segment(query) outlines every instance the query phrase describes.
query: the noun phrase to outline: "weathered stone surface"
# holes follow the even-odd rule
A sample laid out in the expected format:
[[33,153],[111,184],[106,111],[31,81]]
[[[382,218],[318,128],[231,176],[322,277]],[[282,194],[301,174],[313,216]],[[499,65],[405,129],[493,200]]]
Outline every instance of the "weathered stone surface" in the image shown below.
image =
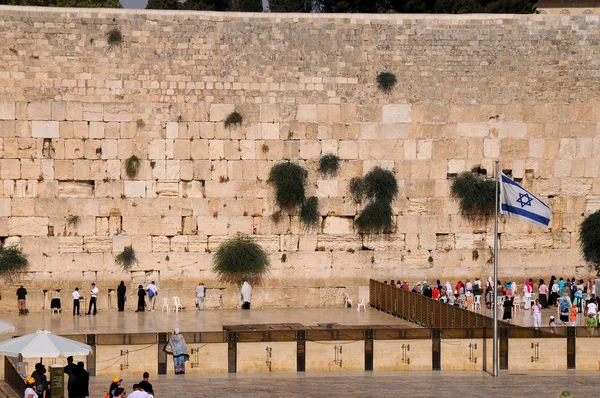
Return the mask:
[[25,236],[45,236],[48,232],[48,217],[12,217],[9,219],[8,230],[8,235]]
[[59,122],[55,121],[33,121],[31,124],[31,131],[32,137],[39,138],[59,138]]

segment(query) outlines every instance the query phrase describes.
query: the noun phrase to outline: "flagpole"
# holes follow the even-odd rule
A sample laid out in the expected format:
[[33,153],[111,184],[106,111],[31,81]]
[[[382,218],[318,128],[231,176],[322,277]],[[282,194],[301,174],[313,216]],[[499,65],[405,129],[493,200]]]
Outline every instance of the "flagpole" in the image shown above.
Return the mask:
[[498,274],[498,221],[499,183],[499,160],[496,160],[495,165],[495,215],[494,238],[494,275],[493,279],[494,283],[493,290],[493,301],[492,305],[493,311],[493,320],[494,324],[493,329],[493,376],[498,378],[498,321],[497,298]]

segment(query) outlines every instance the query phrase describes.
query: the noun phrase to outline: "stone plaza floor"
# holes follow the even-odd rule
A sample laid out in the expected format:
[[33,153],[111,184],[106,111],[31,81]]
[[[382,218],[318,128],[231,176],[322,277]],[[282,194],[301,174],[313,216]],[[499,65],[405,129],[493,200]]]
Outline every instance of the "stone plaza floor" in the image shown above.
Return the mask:
[[[125,333],[170,332],[177,326],[182,332],[215,331],[222,331],[224,325],[296,323],[308,326],[316,326],[320,323],[337,323],[343,325],[402,325],[408,328],[417,327],[416,325],[371,308],[360,312],[353,308],[331,307],[329,308],[277,308],[244,310],[238,309],[203,310],[187,309],[178,313],[170,312],[163,312],[159,309],[152,312],[137,313],[133,311],[119,312],[112,310],[99,312],[94,316],[73,316],[71,312],[64,312],[60,314],[52,314],[48,311],[31,313],[27,316],[19,316],[15,313],[0,313],[0,319],[12,322],[16,329],[14,335],[28,334],[44,328],[56,334]],[[0,340],[9,338],[11,334],[0,335]]]
[[[176,375],[157,376],[151,375],[150,380],[158,398],[232,397],[236,396],[255,397],[389,397],[393,396],[450,398],[461,397],[500,397],[555,398],[560,391],[568,390],[576,397],[598,397],[598,373],[572,371],[558,372],[535,372],[527,373],[502,371],[497,379],[484,372],[412,371],[409,372],[367,372],[330,374],[316,373],[232,375],[202,376]],[[91,378],[90,388],[91,398],[102,398],[110,383],[110,377]],[[128,394],[133,384],[140,381],[140,379],[125,378],[123,384]]]

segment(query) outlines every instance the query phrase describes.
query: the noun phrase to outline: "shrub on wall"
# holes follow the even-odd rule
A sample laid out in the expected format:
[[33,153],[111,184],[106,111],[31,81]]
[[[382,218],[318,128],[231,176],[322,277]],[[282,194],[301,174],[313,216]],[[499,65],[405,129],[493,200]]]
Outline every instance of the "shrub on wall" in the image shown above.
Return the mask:
[[368,233],[391,232],[393,228],[393,214],[391,204],[383,201],[374,201],[367,205],[356,219],[355,224],[359,232],[364,233]]
[[224,122],[225,129],[226,128],[228,128],[241,125],[243,121],[243,117],[237,112],[231,112],[227,117]]
[[386,202],[390,202],[394,199],[398,192],[398,186],[397,181],[392,171],[386,170],[376,165],[363,179],[364,193],[367,199]]
[[252,285],[260,283],[264,277],[268,274],[270,266],[270,261],[267,252],[254,240],[248,236],[240,235],[229,239],[221,244],[218,248],[213,258],[212,265],[212,270],[216,273],[219,280],[223,282],[241,285],[244,281],[248,281]]
[[362,177],[353,177],[350,181],[349,185],[349,189],[351,196],[356,204],[361,204],[364,199],[364,185]]
[[283,162],[274,165],[270,170],[269,181],[274,187],[275,191],[276,201],[280,208],[287,210],[291,210],[298,207],[304,202],[305,196],[305,184],[307,176],[306,170],[301,166],[297,164],[289,162]]
[[339,157],[333,154],[325,154],[320,158],[319,167],[319,172],[324,175],[332,175],[330,176],[336,175],[339,169],[339,165],[340,161]]
[[71,215],[67,217],[67,225],[75,228],[79,225],[80,219],[81,218],[77,215]]
[[29,262],[27,258],[17,246],[9,246],[7,247],[0,247],[0,277],[9,281],[15,278],[20,272],[24,272],[29,267]]
[[321,219],[318,209],[318,198],[314,196],[307,199],[302,205],[300,211],[300,219],[302,223],[309,226],[313,225],[317,225]]
[[495,180],[490,179],[478,176],[472,172],[463,172],[456,177],[452,183],[451,190],[451,195],[459,204],[459,209],[461,216],[473,223],[478,224],[486,223],[494,217],[495,195]]
[[122,41],[122,34],[120,30],[115,28],[110,31],[107,36],[107,41],[110,46],[113,46],[120,45]]
[[396,76],[391,72],[380,72],[377,76],[377,82],[378,86],[383,92],[388,93],[393,89],[397,82]]
[[139,171],[141,164],[141,163],[140,159],[135,155],[130,156],[126,161],[125,167],[127,176],[131,178],[135,178],[137,175]]
[[592,263],[597,271],[600,272],[600,209],[586,217],[580,226],[579,239],[580,247],[584,258],[588,263]]
[[120,265],[124,271],[130,270],[137,261],[137,258],[134,249],[130,246],[126,246],[123,251],[115,257],[116,263]]
[[363,210],[355,220],[355,224],[359,233],[390,233],[393,229],[394,221],[392,207],[392,203],[398,192],[398,184],[393,172],[377,166],[370,171],[362,178],[354,177],[350,183],[350,191],[355,202],[360,204],[366,199],[367,203]]

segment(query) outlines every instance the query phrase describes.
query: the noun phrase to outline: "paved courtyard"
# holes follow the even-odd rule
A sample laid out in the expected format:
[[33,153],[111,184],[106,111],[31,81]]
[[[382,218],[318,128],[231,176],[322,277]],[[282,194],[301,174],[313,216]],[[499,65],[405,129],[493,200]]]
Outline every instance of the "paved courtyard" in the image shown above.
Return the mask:
[[[199,397],[231,397],[235,396],[258,397],[385,397],[389,396],[450,398],[461,397],[502,397],[555,398],[560,391],[568,390],[576,397],[591,397],[598,396],[598,373],[574,372],[541,372],[524,374],[502,372],[499,378],[494,378],[483,372],[412,372],[390,372],[369,372],[334,374],[309,374],[227,375],[205,377],[201,376],[150,376],[157,398],[168,397],[194,398]],[[110,383],[110,377],[92,378],[91,385],[92,398],[102,398]],[[141,380],[127,378],[123,383],[129,394],[132,384]]]

